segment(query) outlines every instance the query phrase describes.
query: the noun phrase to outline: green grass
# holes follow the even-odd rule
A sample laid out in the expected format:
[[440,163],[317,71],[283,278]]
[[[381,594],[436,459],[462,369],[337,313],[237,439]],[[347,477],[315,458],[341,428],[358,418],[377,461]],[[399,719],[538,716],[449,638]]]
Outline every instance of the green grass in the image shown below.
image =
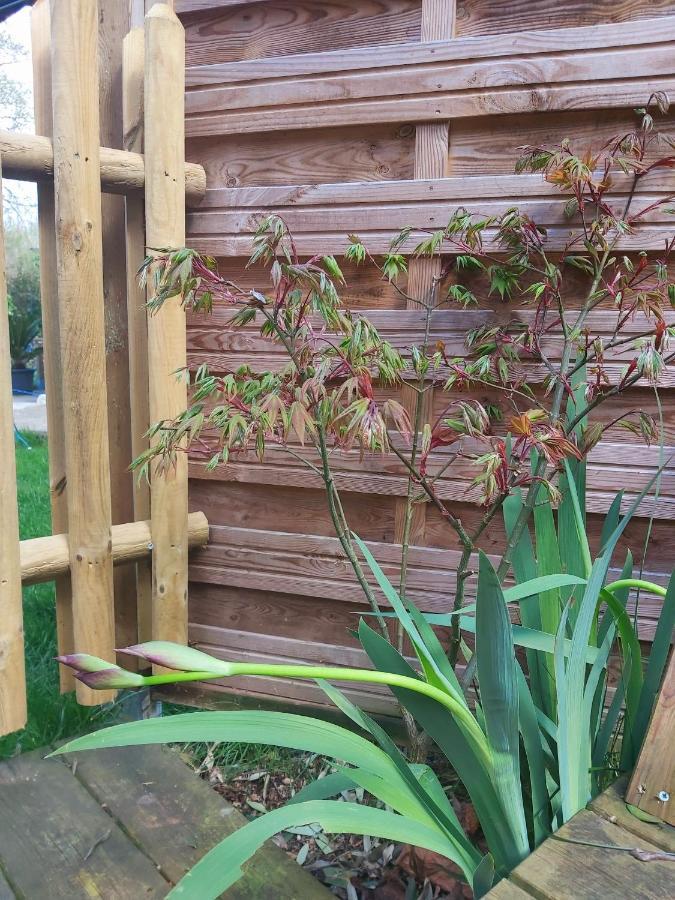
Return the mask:
[[[57,740],[95,728],[110,714],[106,709],[78,707],[73,693],[62,696],[59,692],[57,664],[53,659],[56,653],[54,585],[50,582],[25,588],[23,593],[24,603],[24,621],[28,694],[28,722],[25,729],[0,739],[0,758],[11,756],[47,745]],[[20,515],[20,531],[22,539],[51,534],[47,444],[45,438],[26,433],[31,449],[17,445],[16,453],[18,492]]]

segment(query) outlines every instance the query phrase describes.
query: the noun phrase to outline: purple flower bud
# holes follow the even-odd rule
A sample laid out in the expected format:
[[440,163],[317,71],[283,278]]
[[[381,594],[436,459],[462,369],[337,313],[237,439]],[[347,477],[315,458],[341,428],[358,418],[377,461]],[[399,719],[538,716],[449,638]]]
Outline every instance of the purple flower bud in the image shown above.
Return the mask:
[[143,686],[145,682],[144,677],[136,673],[129,672],[119,667],[116,666],[92,672],[78,671],[75,676],[80,681],[95,690],[118,689],[134,688]]
[[100,658],[83,653],[75,653],[67,655],[55,657],[56,661],[71,668],[77,672],[92,673],[109,669],[113,664]]
[[168,641],[151,641],[121,649],[118,652],[140,657],[154,664],[180,671],[186,671],[207,672],[226,676],[231,674],[231,663],[217,659],[196,649]]

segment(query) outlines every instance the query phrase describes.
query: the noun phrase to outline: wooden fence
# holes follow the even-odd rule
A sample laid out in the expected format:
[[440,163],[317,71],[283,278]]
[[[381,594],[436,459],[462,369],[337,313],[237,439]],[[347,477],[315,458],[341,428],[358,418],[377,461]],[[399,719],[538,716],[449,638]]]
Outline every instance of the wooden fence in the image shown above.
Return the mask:
[[[155,4],[145,17],[145,38],[141,27],[125,37],[124,107],[129,149],[100,146],[105,137],[122,128],[122,105],[111,102],[113,83],[121,102],[123,39],[130,25],[126,5],[101,0],[38,0],[33,11],[33,57],[36,76],[36,126],[42,135],[0,134],[3,175],[38,182],[42,298],[53,536],[19,541],[6,291],[3,275],[0,283],[0,735],[21,728],[26,719],[21,585],[56,579],[58,642],[61,654],[76,650],[114,661],[116,647],[140,636],[184,640],[186,634],[187,546],[204,545],[209,529],[203,513],[187,514],[187,462],[180,464],[168,476],[131,489],[130,459],[143,448],[149,422],[171,417],[185,406],[185,390],[174,371],[185,365],[185,315],[178,302],[147,318],[135,272],[149,247],[184,244],[185,194],[192,203],[204,195],[204,169],[184,163],[184,30],[169,5]],[[112,698],[77,684],[78,701],[92,705]],[[152,558],[152,584],[148,583],[149,561]],[[139,153],[145,139],[146,157]]]
[[[280,211],[294,231],[301,253],[343,252],[348,231],[360,234],[371,248],[383,249],[398,226],[436,227],[459,205],[496,213],[518,200],[547,227],[554,245],[566,231],[561,207],[540,177],[513,175],[518,146],[571,136],[594,145],[633,124],[633,108],[644,104],[652,91],[665,90],[675,99],[675,2],[514,0],[257,0],[178,0],[176,8],[186,28],[186,158],[205,166],[208,190],[200,207],[188,216],[188,245],[220,257],[222,270],[240,284],[265,288],[245,266],[255,214]],[[359,665],[365,658],[350,633],[364,604],[335,537],[319,479],[283,452],[270,452],[262,463],[247,454],[210,473],[195,461],[190,466],[190,508],[206,510],[211,526],[211,543],[192,558],[188,633],[192,642],[231,659],[265,658]],[[394,459],[343,453],[335,467],[348,518],[389,573],[397,572],[407,475]],[[659,451],[636,445],[634,436],[614,427],[590,457],[590,529],[597,541],[601,517],[620,486],[629,503],[658,467]],[[436,511],[427,505],[415,519],[409,594],[426,610],[446,610],[452,601],[459,548]],[[256,368],[276,367],[278,352],[251,331],[226,332],[225,313],[188,320],[188,362],[193,368],[205,361],[217,372],[246,362]],[[385,336],[403,348],[420,336],[422,313],[405,307],[388,284],[347,264],[346,302],[370,317]],[[674,567],[675,470],[663,476],[659,500],[645,500],[623,543],[639,550],[649,516],[654,517],[644,568],[658,582]],[[207,689],[198,702],[217,703],[233,692],[257,700],[323,704],[321,691],[301,682],[243,679]],[[503,314],[496,303],[471,311],[438,311],[433,320],[434,337],[444,340],[450,354],[462,354],[465,331]],[[479,516],[467,469],[454,465],[439,482],[439,492],[469,526]],[[659,251],[672,226],[659,215],[624,245]],[[662,388],[668,458],[675,443],[675,371],[670,367]],[[423,297],[434,275],[433,264],[411,261],[408,292]],[[370,709],[384,714],[392,708],[383,691],[350,687],[348,692]],[[620,401],[622,407],[656,411],[654,392],[645,384]],[[651,639],[659,605],[642,597],[639,612],[641,638]],[[650,182],[647,193],[672,195],[675,184],[671,176]],[[498,555],[505,535],[496,525],[485,538],[488,551]],[[532,364],[528,380],[540,384],[544,372]],[[605,313],[597,313],[594,326],[610,325]],[[615,358],[615,376],[625,359]]]

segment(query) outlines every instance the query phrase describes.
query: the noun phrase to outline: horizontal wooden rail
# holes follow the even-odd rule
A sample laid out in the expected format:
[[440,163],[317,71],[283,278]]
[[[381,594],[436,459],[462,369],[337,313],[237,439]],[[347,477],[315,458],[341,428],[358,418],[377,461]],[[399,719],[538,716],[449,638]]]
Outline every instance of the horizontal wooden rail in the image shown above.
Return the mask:
[[[28,134],[18,134],[0,131],[0,148],[5,176],[17,180],[36,182],[48,181],[53,178],[54,158],[52,141],[46,137]],[[116,194],[126,194],[143,190],[145,183],[145,168],[144,157],[138,153],[111,148],[100,147],[101,186],[103,191]],[[185,163],[185,180],[186,202],[190,205],[197,205],[204,196],[206,188],[206,174],[201,164]]]
[[[404,227],[415,228],[399,250],[409,254],[424,236],[422,230],[442,229],[456,209],[465,208],[479,217],[501,215],[514,205],[547,229],[547,247],[554,250],[566,247],[571,235],[582,230],[580,218],[566,215],[566,198],[538,174],[451,177],[432,179],[209,189],[200,207],[188,216],[188,228],[193,248],[215,256],[247,256],[252,248],[252,232],[262,215],[281,215],[293,234],[298,252],[310,255],[319,252],[343,253],[348,243],[347,233],[356,232],[372,252],[387,252],[393,233]],[[645,215],[637,226],[620,239],[622,249],[646,249],[661,250],[672,233],[672,216],[660,205]],[[632,212],[643,210],[659,200],[669,200],[675,192],[675,175],[659,171],[645,176],[640,185],[640,194],[633,203]],[[607,200],[621,214],[632,186],[630,177],[618,177]],[[496,229],[489,229],[482,234],[486,243],[494,238]]]
[[[20,552],[22,584],[26,585],[48,581],[69,572],[69,555],[68,536],[64,534],[21,540]],[[129,563],[150,555],[152,548],[150,521],[140,521],[112,526],[112,555],[114,564]],[[207,543],[209,534],[208,522],[203,512],[193,512],[188,517],[188,544],[190,548],[202,547]]]
[[655,89],[673,93],[675,85],[671,63],[675,41],[675,16],[610,25],[517,33],[504,40],[502,36],[467,37],[446,41],[294,55],[280,58],[189,67],[187,74],[186,127],[187,136],[265,132],[281,130],[336,126],[396,122],[416,122],[558,110],[641,106]]

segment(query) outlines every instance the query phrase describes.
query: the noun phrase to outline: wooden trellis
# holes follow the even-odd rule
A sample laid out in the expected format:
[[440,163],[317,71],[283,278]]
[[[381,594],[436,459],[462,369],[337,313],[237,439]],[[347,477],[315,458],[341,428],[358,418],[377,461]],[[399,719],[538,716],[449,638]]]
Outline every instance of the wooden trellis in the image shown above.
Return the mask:
[[[59,651],[82,651],[114,661],[116,634],[179,640],[186,640],[187,550],[207,542],[208,526],[204,515],[187,510],[187,463],[184,459],[167,477],[152,479],[150,504],[145,486],[136,487],[134,521],[113,525],[112,504],[118,474],[111,470],[109,415],[108,298],[104,295],[105,191],[126,196],[126,256],[130,350],[132,435],[128,439],[136,453],[143,449],[149,421],[172,417],[185,406],[185,389],[174,373],[185,364],[185,314],[177,302],[148,318],[134,277],[146,247],[176,247],[184,244],[185,202],[198,202],[205,190],[205,170],[184,161],[184,31],[171,6],[159,3],[150,8],[143,27],[128,36],[125,109],[134,126],[127,150],[101,147],[99,112],[99,8],[90,0],[39,0],[33,12],[37,126],[44,136],[1,134],[0,153],[5,176],[38,182],[50,474],[55,535],[19,542],[6,293],[4,279],[0,285],[0,448],[4,459],[0,480],[0,735],[23,727],[26,717],[21,585],[56,579]],[[137,598],[121,598],[115,610],[113,565],[137,562]],[[95,705],[112,697],[77,684],[78,701]],[[152,557],[152,589],[148,583],[148,562]],[[139,154],[144,132],[148,154]],[[132,610],[134,621],[121,621]]]

